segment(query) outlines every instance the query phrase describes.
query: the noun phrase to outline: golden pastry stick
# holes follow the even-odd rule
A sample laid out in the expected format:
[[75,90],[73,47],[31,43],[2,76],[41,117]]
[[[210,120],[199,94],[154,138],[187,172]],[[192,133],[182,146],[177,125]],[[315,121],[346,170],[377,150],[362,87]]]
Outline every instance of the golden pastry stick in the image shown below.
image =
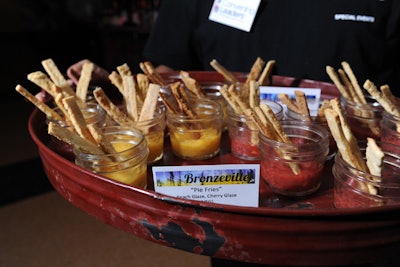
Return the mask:
[[234,100],[240,107],[243,111],[249,108],[250,107],[248,102],[244,102],[242,98],[240,97],[235,88],[234,85],[231,85],[228,89],[228,91],[231,96]]
[[330,101],[326,99],[324,99],[318,110],[317,115],[314,120],[318,122],[324,122],[326,121],[325,114],[325,109],[329,108],[330,106]]
[[94,96],[96,100],[99,104],[115,122],[121,125],[127,126],[132,125],[133,121],[123,112],[116,106],[115,106],[105,93],[103,89],[100,86],[93,91]]
[[381,92],[383,96],[391,105],[396,106],[397,109],[399,109],[398,104],[398,102],[396,98],[392,93],[390,89],[389,85],[385,84],[380,87]]
[[167,99],[167,98],[164,93],[163,94],[160,90],[159,92],[159,96],[167,109],[168,110],[172,113],[174,114],[178,114],[179,113],[171,104]]
[[335,71],[333,67],[329,66],[326,66],[326,71],[328,75],[332,81],[338,89],[341,94],[344,98],[348,100],[352,100],[352,98],[351,96],[344,85],[342,83],[338,75]]
[[48,126],[48,133],[61,141],[65,142],[73,146],[77,149],[84,152],[92,154],[99,154],[101,155],[105,153],[95,144],[80,136],[76,133],[71,131],[66,128],[63,127],[58,124],[51,122],[50,122]]
[[276,133],[279,138],[277,139],[276,140],[287,143],[291,143],[291,140],[286,134],[283,130],[283,129],[279,121],[274,113],[270,107],[266,104],[262,104],[261,103],[260,108],[264,114],[268,119],[269,122],[272,126]]
[[367,103],[364,95],[360,86],[354,73],[349,64],[345,61],[344,60],[341,64],[345,72],[348,76],[354,89],[357,96],[357,98],[360,102],[361,103],[365,104]]
[[55,92],[53,91],[54,85],[54,84],[48,76],[44,73],[40,71],[36,71],[36,72],[29,73],[27,76],[27,79],[46,91],[48,94],[54,97],[55,96]]
[[296,113],[300,113],[300,111],[297,106],[296,104],[287,94],[281,93],[282,94],[278,94],[278,98],[280,99],[283,104],[287,106],[287,108]]
[[266,117],[262,113],[262,111],[250,108],[249,108],[244,111],[244,115],[251,117],[253,121],[246,121],[246,125],[248,126],[251,131],[250,141],[252,145],[258,145],[259,141],[259,138],[257,130],[259,130],[263,132],[266,136],[273,139],[276,137],[274,129],[271,126],[268,122]]
[[343,130],[343,126],[337,111],[331,108],[325,109],[325,116],[327,120],[328,126],[335,141],[337,145],[338,150],[345,161],[351,166],[361,171],[368,172],[368,169],[361,155],[360,149],[359,149],[358,145],[355,147],[352,142],[347,139]]
[[144,61],[146,62],[141,62],[139,65],[142,70],[148,77],[152,82],[158,84],[162,86],[166,86],[168,84],[156,70],[150,61]]
[[343,69],[338,69],[338,72],[341,80],[343,81],[344,85],[347,89],[347,91],[349,95],[349,100],[350,100],[357,103],[361,103],[361,101],[358,96],[351,82]]
[[271,74],[272,70],[276,63],[276,61],[274,60],[269,60],[266,64],[266,65],[263,70],[263,71],[260,76],[258,80],[259,85],[262,86],[269,85],[271,82],[269,78]]
[[[54,100],[58,108],[60,109],[64,116],[64,120],[66,121],[70,121],[70,119],[67,110],[66,110],[62,101],[65,97],[62,93],[63,92],[58,92],[56,96],[55,95]],[[73,130],[72,128],[71,130]]]
[[[231,95],[229,92],[228,85],[225,84],[221,89],[220,87],[220,92],[221,94],[236,114],[244,114],[244,111],[235,100]],[[233,86],[232,84],[231,86]]]
[[91,79],[92,73],[94,68],[94,64],[90,62],[86,62],[82,67],[81,75],[78,81],[78,82],[76,90],[76,98],[83,102],[86,102],[86,99],[89,86]]
[[96,142],[105,153],[109,154],[113,154],[118,153],[103,133],[101,129],[98,127],[92,124],[87,126],[89,128],[88,129]]
[[372,97],[374,97],[377,102],[389,113],[396,116],[400,116],[400,113],[397,107],[397,106],[392,104],[392,100],[390,100],[391,97],[389,96],[389,100],[382,94],[384,93],[379,92],[377,88],[373,82],[369,80],[366,80],[363,86],[368,92]]
[[22,86],[18,84],[15,89],[19,93],[29,101],[33,104],[46,115],[49,119],[56,120],[61,120],[63,119],[60,115],[47,105],[46,104],[42,102]]
[[153,119],[156,109],[158,97],[159,95],[160,85],[151,83],[149,86],[146,97],[143,104],[140,114],[139,121],[145,121]]
[[124,63],[124,64],[117,66],[117,70],[120,75],[120,76],[124,77],[122,76],[133,76],[133,74],[130,68],[127,63]]
[[251,68],[243,87],[243,89],[241,93],[241,97],[244,99],[248,99],[250,94],[250,82],[253,81],[257,81],[258,77],[259,78],[265,64],[265,61],[259,57],[257,57]]
[[368,167],[370,174],[380,177],[381,176],[384,162],[384,154],[380,147],[376,143],[375,139],[369,137],[367,138],[366,159],[366,163]]
[[91,142],[96,143],[87,127],[86,121],[83,114],[78,105],[76,99],[77,98],[73,96],[69,96],[62,99],[62,102],[69,117],[70,121],[73,126],[75,130],[81,137],[86,139]]
[[296,105],[298,108],[299,113],[305,116],[304,119],[308,121],[311,121],[310,113],[309,110],[306,96],[304,92],[303,91],[295,90],[294,92],[296,101]]
[[260,107],[254,107],[256,108],[246,110],[246,115],[250,115],[253,119],[258,124],[259,128],[265,136],[271,139],[275,140],[279,140],[280,138],[278,134],[276,132],[274,128],[265,114]]
[[237,83],[239,82],[237,78],[223,66],[215,59],[213,59],[210,63],[211,67],[212,67],[225,78],[228,82],[233,83]]
[[200,85],[196,80],[191,77],[190,76],[188,72],[184,71],[180,71],[181,80],[182,80],[189,91],[196,96],[200,97],[205,95]]
[[108,77],[113,85],[118,89],[122,96],[125,96],[124,86],[123,85],[123,81],[121,75],[119,75],[116,71],[112,71]]
[[256,107],[260,105],[260,90],[258,82],[254,81],[256,80],[251,80],[249,84],[249,106],[252,108]]
[[129,75],[124,75],[126,76],[122,76],[123,81],[123,85],[125,93],[124,97],[126,105],[126,111],[129,117],[134,121],[138,121],[139,117],[139,113],[137,100],[136,91],[136,87],[133,76]]
[[137,94],[140,98],[141,102],[143,103],[145,99],[149,85],[150,83],[148,78],[147,75],[140,73],[139,72],[136,76],[137,90]]
[[56,86],[60,87],[66,95],[67,96],[74,96],[75,94],[74,90],[73,90],[56,65],[54,61],[50,58],[49,59],[43,60],[41,63],[44,68],[48,74],[49,76]]

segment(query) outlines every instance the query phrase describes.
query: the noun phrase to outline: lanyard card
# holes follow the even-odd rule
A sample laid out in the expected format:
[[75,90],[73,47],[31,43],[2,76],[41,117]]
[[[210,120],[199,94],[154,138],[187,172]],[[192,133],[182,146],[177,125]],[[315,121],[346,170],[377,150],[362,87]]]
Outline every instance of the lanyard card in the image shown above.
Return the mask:
[[256,15],[261,0],[215,0],[209,15],[209,20],[232,27],[241,30],[248,32],[250,31]]

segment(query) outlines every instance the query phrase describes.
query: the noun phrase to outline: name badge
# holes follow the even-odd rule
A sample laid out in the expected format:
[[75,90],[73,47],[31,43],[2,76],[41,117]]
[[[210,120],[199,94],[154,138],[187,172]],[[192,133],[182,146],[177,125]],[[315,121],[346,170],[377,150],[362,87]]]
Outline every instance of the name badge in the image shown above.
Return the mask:
[[234,28],[249,32],[251,28],[258,10],[261,0],[214,0],[213,6],[209,15],[209,20],[217,22]]
[[220,165],[167,166],[153,166],[153,178],[155,191],[170,196],[187,199],[222,204],[250,207],[258,207],[259,203],[259,188],[260,164],[222,164]]

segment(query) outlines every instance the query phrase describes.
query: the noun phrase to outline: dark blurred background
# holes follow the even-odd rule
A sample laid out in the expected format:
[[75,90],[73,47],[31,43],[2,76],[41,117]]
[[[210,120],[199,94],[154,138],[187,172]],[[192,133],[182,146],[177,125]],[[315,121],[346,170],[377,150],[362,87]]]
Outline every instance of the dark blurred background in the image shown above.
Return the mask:
[[15,92],[15,85],[21,84],[33,93],[38,92],[39,88],[26,79],[28,73],[40,70],[44,71],[41,65],[41,61],[48,58],[52,58],[61,71],[65,72],[70,65],[82,59],[87,58],[109,70],[113,70],[119,65],[127,62],[134,72],[138,72],[141,53],[149,32],[157,16],[160,0],[36,0],[0,1],[0,51],[1,55],[0,74],[0,122],[2,126],[2,134],[0,140],[2,151],[0,158],[0,204],[6,204],[51,188],[44,175],[35,145],[29,135],[27,127],[28,118],[33,109],[33,105],[25,101],[22,96]]

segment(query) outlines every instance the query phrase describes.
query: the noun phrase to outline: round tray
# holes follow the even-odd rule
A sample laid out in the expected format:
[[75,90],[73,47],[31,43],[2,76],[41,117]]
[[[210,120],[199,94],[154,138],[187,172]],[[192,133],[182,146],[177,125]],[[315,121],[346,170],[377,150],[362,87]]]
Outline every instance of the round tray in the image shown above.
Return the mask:
[[[336,265],[369,263],[379,261],[383,259],[400,257],[400,205],[369,208],[345,209],[334,209],[333,204],[331,162],[327,162],[324,181],[318,193],[310,197],[294,201],[273,196],[266,187],[262,190],[259,209],[181,199],[160,194],[153,191],[151,166],[148,171],[149,188],[144,190],[125,185],[83,169],[50,148],[49,143],[51,138],[48,134],[44,115],[36,109],[30,116],[28,125],[31,136],[37,145],[44,168],[50,182],[61,195],[78,208],[104,222],[128,233],[163,245],[220,259],[254,263],[288,265]],[[164,157],[158,165],[249,163],[230,155],[228,138],[223,138],[222,149],[219,155],[211,160],[201,161],[182,161],[171,154],[170,143],[166,140]],[[272,85],[321,88],[325,98],[337,97],[337,90],[332,84],[305,80],[298,80],[289,77],[273,76]],[[191,72],[191,76],[200,81],[223,81],[220,75],[214,72]]]

